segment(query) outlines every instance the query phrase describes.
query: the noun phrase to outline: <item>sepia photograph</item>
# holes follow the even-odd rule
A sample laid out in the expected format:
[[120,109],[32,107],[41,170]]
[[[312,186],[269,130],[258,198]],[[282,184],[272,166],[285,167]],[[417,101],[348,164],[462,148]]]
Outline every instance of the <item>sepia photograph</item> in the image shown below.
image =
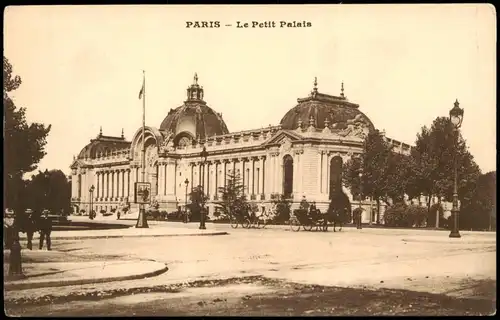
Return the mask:
[[327,5],[151,5],[7,6],[4,11],[3,94],[4,116],[4,229],[4,314],[13,317],[221,316],[490,316],[496,314],[496,11],[492,4],[335,4]]

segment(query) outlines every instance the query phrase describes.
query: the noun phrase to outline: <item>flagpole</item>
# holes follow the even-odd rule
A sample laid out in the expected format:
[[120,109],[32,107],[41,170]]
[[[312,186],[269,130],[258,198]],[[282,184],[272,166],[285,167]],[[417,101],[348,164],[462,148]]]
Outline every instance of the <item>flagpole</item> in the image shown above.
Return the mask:
[[[141,167],[142,171],[141,176],[141,182],[145,182],[145,150],[146,152],[145,145],[145,119],[146,91],[145,70],[143,70],[143,85],[141,90],[143,103],[142,124],[142,142],[141,163]],[[142,202],[139,207],[139,212],[138,219],[136,224],[136,228],[149,228],[145,210],[145,206]]]

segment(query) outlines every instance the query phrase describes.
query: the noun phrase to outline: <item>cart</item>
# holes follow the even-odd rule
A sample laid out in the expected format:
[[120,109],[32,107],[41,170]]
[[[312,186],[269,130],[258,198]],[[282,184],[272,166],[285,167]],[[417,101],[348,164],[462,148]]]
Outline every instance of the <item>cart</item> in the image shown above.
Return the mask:
[[328,224],[325,218],[325,215],[321,213],[319,209],[314,210],[309,212],[305,210],[299,209],[294,211],[293,215],[290,220],[290,227],[292,231],[298,232],[301,227],[306,231],[312,231],[315,227],[315,231],[322,231],[326,232],[328,229]]

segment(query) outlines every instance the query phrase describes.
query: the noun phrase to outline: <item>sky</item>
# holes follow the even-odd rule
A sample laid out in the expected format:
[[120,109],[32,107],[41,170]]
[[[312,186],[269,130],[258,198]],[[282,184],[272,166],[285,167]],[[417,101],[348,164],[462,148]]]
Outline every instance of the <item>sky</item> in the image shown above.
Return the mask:
[[[4,53],[23,82],[19,89],[11,93],[17,106],[27,107],[27,121],[52,124],[45,155],[37,169],[59,169],[69,174],[73,157],[102,130],[104,135],[120,136],[122,130],[129,141],[142,124],[142,103],[138,98],[144,69],[146,76],[146,126],[158,127],[170,109],[182,105],[195,72],[205,90],[205,99],[210,107],[221,112],[230,132],[277,125],[286,112],[297,104],[297,98],[307,97],[313,87],[314,77],[318,78],[318,90],[323,93],[338,95],[343,80],[347,98],[358,105],[379,130],[385,130],[388,137],[413,145],[422,125],[430,126],[437,116],[447,116],[457,98],[465,112],[461,132],[483,173],[496,169],[496,10],[491,4],[436,5],[293,5],[242,6],[10,6],[4,10]],[[220,21],[220,28],[186,28],[187,21]],[[309,22],[312,27],[279,28],[279,21]],[[251,28],[252,22],[276,21],[276,28]],[[237,28],[237,21],[250,23],[250,28]]]

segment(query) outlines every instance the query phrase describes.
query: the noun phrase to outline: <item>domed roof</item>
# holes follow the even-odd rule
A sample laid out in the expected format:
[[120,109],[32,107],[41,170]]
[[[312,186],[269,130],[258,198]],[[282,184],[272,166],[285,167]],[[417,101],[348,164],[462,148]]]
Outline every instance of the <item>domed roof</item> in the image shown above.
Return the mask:
[[198,78],[195,73],[194,82],[187,90],[187,99],[182,106],[171,110],[162,122],[159,129],[162,131],[169,131],[176,135],[182,132],[186,132],[191,134],[194,139],[203,139],[209,136],[227,134],[229,132],[221,114],[216,112],[207,105],[203,98],[204,92],[203,87],[198,85]]
[[123,135],[123,129],[122,132],[122,136],[118,137],[106,136],[102,135],[102,127],[100,132],[96,139],[91,139],[90,143],[85,146],[80,152],[77,159],[96,158],[97,155],[101,153],[106,153],[125,149],[130,146],[130,142],[126,141]]
[[317,81],[315,78],[314,88],[309,97],[297,99],[298,103],[295,107],[291,109],[285,114],[280,123],[283,129],[295,130],[302,124],[307,126],[312,122],[316,128],[321,129],[325,128],[325,124],[330,126],[335,129],[344,129],[348,127],[349,122],[354,120],[366,123],[370,131],[375,130],[373,123],[363,112],[359,111],[359,105],[349,102],[344,95],[343,82],[340,96],[335,96],[319,93],[317,87]]

